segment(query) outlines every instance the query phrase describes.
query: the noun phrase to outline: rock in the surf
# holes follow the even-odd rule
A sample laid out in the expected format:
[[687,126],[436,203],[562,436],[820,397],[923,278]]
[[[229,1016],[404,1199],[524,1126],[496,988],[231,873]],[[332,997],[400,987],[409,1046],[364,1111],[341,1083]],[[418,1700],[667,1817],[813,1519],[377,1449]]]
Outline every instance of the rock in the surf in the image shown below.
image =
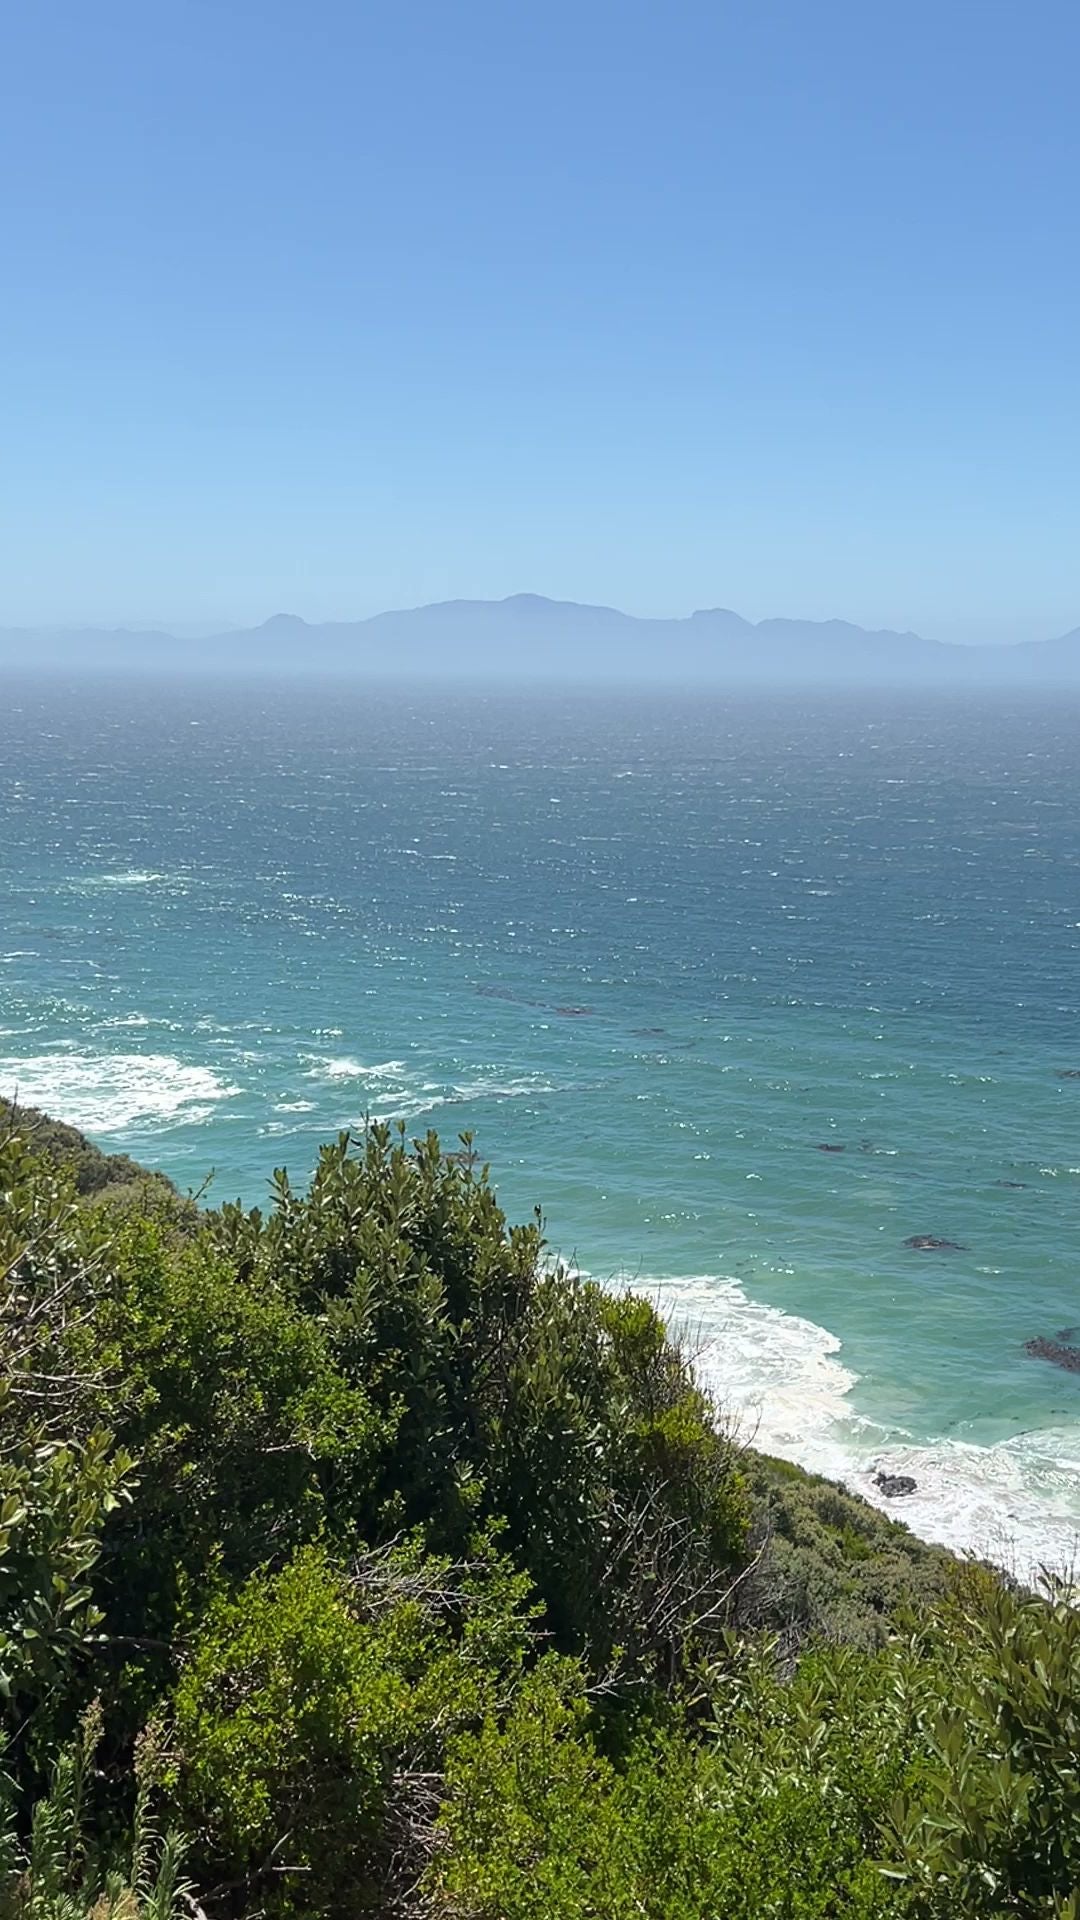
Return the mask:
[[1053,1340],[1043,1337],[1038,1337],[1025,1342],[1024,1349],[1030,1356],[1040,1358],[1066,1371],[1080,1373],[1080,1347],[1060,1340]]
[[875,1477],[874,1485],[889,1499],[909,1496],[917,1491],[917,1482],[912,1476],[879,1472]]

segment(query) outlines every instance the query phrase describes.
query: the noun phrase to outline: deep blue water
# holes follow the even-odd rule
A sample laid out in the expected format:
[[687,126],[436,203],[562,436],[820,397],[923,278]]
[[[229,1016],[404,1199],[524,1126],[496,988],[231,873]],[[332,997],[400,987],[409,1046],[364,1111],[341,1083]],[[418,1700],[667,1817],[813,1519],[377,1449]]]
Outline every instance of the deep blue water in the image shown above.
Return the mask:
[[[1023,1342],[1080,1322],[1080,1080],[1061,1076],[1080,1067],[1080,704],[1059,699],[510,696],[313,686],[75,685],[0,682],[0,1083],[194,1186],[213,1168],[215,1195],[259,1201],[274,1163],[303,1175],[323,1137],[370,1114],[405,1117],[412,1131],[473,1129],[513,1214],[543,1206],[553,1244],[601,1275],[628,1275],[693,1324],[720,1395],[765,1442],[869,1489],[877,1466],[914,1471],[920,1488],[904,1512],[920,1530],[1024,1559],[1065,1553],[1080,1512],[1080,1379],[1028,1357]],[[915,1253],[902,1244],[913,1233],[958,1241],[957,1252]]]

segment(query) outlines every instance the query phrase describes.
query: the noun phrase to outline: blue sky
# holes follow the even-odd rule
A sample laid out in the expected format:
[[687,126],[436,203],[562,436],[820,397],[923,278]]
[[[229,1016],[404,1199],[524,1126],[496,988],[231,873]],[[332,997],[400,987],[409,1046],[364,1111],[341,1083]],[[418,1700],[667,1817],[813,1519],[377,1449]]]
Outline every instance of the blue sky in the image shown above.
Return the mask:
[[1080,622],[1080,8],[1067,3],[630,0],[40,0],[7,11],[3,33],[4,405],[0,622],[248,622],[283,608],[326,619],[438,598],[532,590],[664,614],[704,605],[913,627],[946,639],[1040,637]]

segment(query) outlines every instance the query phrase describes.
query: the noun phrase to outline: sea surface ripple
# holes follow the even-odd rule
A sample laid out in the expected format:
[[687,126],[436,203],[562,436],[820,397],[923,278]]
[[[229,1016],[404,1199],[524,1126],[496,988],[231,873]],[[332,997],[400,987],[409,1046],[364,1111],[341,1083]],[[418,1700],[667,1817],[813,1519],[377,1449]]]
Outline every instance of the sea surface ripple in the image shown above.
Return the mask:
[[[403,1119],[411,1132],[474,1130],[511,1214],[542,1206],[554,1249],[593,1272],[650,1290],[689,1331],[722,1403],[759,1444],[845,1478],[875,1499],[877,1471],[912,1473],[919,1491],[890,1508],[921,1532],[1025,1567],[1072,1558],[1080,1524],[1080,1378],[1029,1356],[1024,1343],[1080,1325],[1080,707],[1072,700],[870,697],[675,698],[394,692],[388,688],[34,682],[0,683],[0,1086],[191,1184],[259,1202],[274,1163],[306,1175],[321,1139],[368,1116]],[[904,1246],[915,1235],[956,1243],[936,1252]]]

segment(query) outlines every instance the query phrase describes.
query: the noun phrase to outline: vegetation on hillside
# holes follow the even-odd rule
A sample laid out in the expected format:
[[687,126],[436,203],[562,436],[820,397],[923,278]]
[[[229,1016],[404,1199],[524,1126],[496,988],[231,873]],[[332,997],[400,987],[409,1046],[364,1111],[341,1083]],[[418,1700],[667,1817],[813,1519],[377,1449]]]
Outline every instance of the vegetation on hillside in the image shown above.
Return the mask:
[[162,1180],[99,1155],[72,1130],[10,1111],[0,1125],[0,1688],[6,1735],[0,1815],[0,1914],[36,1920],[316,1920],[373,1914],[444,1920],[937,1920],[1080,1920],[1080,1616],[927,1547],[843,1491],[741,1449],[651,1307],[550,1265],[538,1221],[510,1228],[467,1138],[453,1155],[382,1128],[327,1146],[306,1192],[275,1172],[266,1210],[199,1210]]
[[144,1188],[148,1183],[176,1196],[176,1189],[164,1174],[148,1171],[126,1155],[106,1155],[77,1128],[55,1119],[40,1110],[0,1097],[0,1139],[18,1131],[20,1138],[36,1152],[70,1173],[75,1192],[81,1196],[108,1194],[112,1198],[120,1188]]

